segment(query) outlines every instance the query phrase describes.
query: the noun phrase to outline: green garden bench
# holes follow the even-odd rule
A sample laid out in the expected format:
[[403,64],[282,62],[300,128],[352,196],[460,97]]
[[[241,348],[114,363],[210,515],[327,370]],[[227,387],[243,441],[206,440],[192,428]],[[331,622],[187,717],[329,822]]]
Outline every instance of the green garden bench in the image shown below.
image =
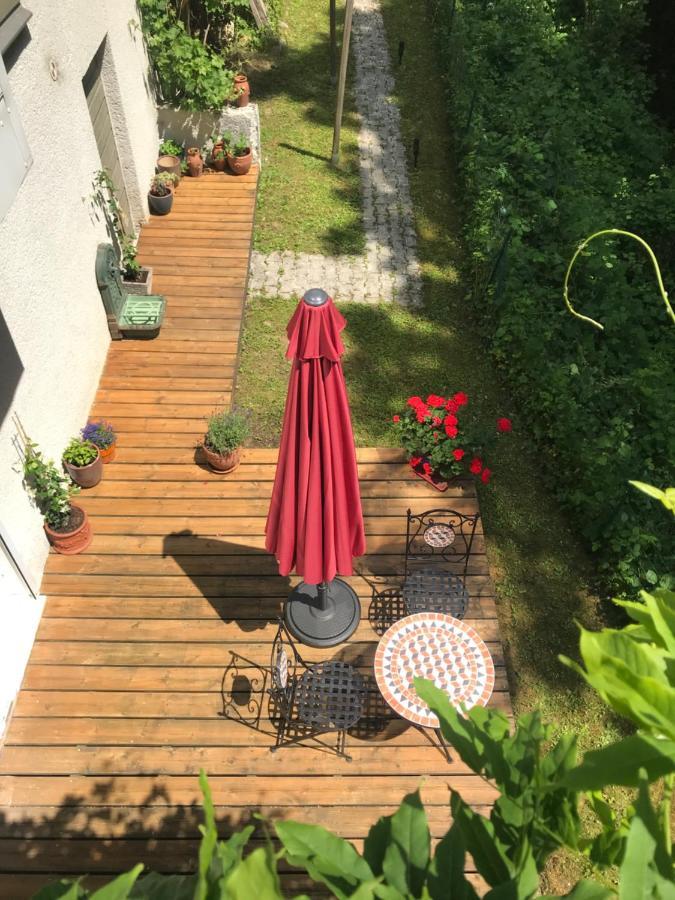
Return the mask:
[[164,296],[158,295],[139,296],[125,293],[121,278],[121,273],[112,244],[102,243],[98,245],[96,260],[96,277],[106,313],[111,336],[114,341],[124,338],[142,338],[147,339],[156,337],[159,333],[165,312],[166,300]]

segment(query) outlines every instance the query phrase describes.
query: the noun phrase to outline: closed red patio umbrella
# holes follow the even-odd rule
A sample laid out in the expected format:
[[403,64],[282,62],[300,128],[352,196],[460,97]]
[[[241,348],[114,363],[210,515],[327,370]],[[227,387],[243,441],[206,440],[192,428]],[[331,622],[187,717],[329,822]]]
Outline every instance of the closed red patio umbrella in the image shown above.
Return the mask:
[[328,295],[318,288],[305,293],[287,327],[289,343],[287,357],[293,359],[274,486],[266,526],[266,549],[276,556],[281,576],[294,571],[305,579],[286,601],[285,616],[288,628],[297,639],[311,646],[332,646],[346,640],[358,625],[361,607],[355,591],[335,574],[352,575],[354,558],[366,552],[354,441],[344,377],[340,360],[344,350],[340,335],[346,323]]

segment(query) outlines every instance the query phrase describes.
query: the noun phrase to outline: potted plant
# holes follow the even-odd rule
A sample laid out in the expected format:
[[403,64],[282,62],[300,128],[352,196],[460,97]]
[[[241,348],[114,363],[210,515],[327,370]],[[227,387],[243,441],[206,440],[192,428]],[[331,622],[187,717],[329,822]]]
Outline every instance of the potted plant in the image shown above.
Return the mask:
[[45,460],[35,444],[26,438],[23,468],[25,486],[34,499],[44,518],[44,529],[49,542],[56,552],[69,555],[82,552],[90,545],[92,538],[91,526],[86,513],[82,508],[72,503],[71,499],[79,489],[63,473],[59,472],[53,462]]
[[237,175],[246,175],[252,166],[252,152],[250,144],[247,137],[242,134],[236,140],[231,148],[227,151],[227,158],[228,164],[232,172]]
[[116,434],[112,425],[108,422],[102,420],[88,423],[81,431],[82,439],[90,442],[97,447],[103,464],[108,464],[115,458],[116,450]]
[[212,152],[212,161],[213,167],[216,171],[223,172],[225,171],[227,161],[226,158],[226,153],[222,146],[218,149]]
[[121,246],[121,269],[124,290],[128,293],[140,295],[147,295],[151,294],[152,278],[152,267],[141,266],[137,259],[137,251],[135,243],[129,236],[123,234]]
[[157,215],[165,215],[170,212],[173,203],[174,195],[174,189],[176,182],[177,176],[167,172],[163,172],[153,176],[148,195],[148,200],[151,211]]
[[234,78],[234,92],[236,105],[239,107],[244,107],[248,105],[250,97],[250,86],[246,75],[242,73],[237,73]]
[[159,151],[159,155],[156,166],[158,172],[168,172],[177,176],[181,175],[181,159],[183,151],[181,146],[170,139],[165,139],[160,144]]
[[204,162],[200,149],[197,147],[192,147],[187,150],[187,162],[189,173],[192,177],[198,177],[202,175]]
[[496,430],[488,432],[482,427],[470,405],[468,396],[461,391],[448,396],[430,394],[425,401],[419,395],[408,398],[405,409],[393,418],[393,425],[401,444],[409,454],[409,462],[413,472],[440,491],[447,490],[449,479],[472,475],[487,484],[491,479],[492,471],[486,464],[486,458],[496,436],[512,431],[512,421],[506,417],[498,418]]
[[245,413],[239,410],[214,412],[208,420],[207,428],[202,447],[204,455],[208,464],[213,471],[222,474],[234,471],[240,463],[240,448],[249,433],[249,426],[248,419]]
[[78,486],[86,488],[93,487],[101,481],[103,464],[98,447],[90,441],[83,438],[73,438],[64,451],[62,459],[65,468],[71,478]]

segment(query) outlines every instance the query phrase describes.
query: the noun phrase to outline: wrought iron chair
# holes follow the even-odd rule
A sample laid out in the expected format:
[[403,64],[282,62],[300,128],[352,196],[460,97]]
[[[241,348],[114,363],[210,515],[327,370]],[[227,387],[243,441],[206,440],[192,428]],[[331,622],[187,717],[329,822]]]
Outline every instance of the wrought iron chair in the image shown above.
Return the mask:
[[469,600],[466,579],[472,546],[480,514],[467,515],[454,510],[437,508],[416,515],[408,508],[407,520],[404,569],[405,575],[402,592],[408,614],[420,612],[438,612],[450,614],[459,619],[465,616]]
[[[351,758],[345,751],[347,730],[355,725],[362,716],[367,692],[366,680],[351,665],[337,660],[308,664],[302,659],[282,619],[272,646],[270,699],[274,705],[278,721],[276,741],[273,752],[284,746],[310,739],[326,747],[319,737],[324,734],[337,731],[336,754],[351,762]],[[270,707],[270,719],[274,717]]]

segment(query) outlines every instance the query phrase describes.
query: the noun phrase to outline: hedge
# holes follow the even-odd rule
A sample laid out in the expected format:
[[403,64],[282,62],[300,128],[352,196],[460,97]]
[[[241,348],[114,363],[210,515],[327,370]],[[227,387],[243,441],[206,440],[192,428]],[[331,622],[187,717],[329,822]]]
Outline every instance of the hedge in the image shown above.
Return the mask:
[[577,321],[565,311],[561,290],[567,261],[583,238],[600,228],[615,227],[637,232],[655,248],[668,286],[675,274],[675,170],[669,157],[673,136],[648,113],[649,83],[630,47],[640,46],[634,37],[641,24],[640,3],[607,3],[608,15],[582,22],[556,18],[556,5],[545,0],[431,0],[444,70],[466,204],[464,236],[470,257],[473,305],[494,358],[521,409],[555,491],[595,555],[599,574],[607,590],[629,590],[667,580],[664,573],[675,570],[675,531],[668,517],[655,523],[647,500],[628,487],[630,478],[661,486],[672,482],[675,457],[675,332],[660,298],[648,258],[632,240],[615,238],[595,241],[575,268],[570,292],[576,308],[605,324],[604,333]]

